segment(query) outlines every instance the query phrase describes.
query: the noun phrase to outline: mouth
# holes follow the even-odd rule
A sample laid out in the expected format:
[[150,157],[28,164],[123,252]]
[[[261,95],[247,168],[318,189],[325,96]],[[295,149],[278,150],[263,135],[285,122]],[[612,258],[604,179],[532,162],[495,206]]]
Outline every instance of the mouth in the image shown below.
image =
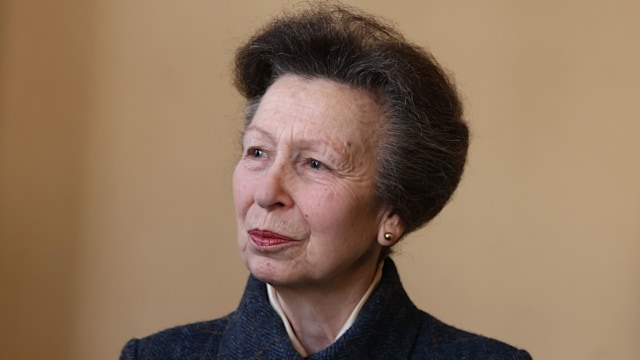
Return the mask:
[[257,229],[253,229],[248,231],[252,242],[259,248],[270,248],[285,245],[291,243],[298,241],[297,240],[278,233],[273,232],[268,230]]

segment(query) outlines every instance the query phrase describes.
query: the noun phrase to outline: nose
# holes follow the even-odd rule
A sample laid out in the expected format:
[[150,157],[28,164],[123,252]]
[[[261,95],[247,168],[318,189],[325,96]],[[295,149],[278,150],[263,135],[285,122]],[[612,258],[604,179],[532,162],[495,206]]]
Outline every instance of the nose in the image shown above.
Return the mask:
[[254,197],[255,202],[261,207],[267,209],[285,208],[291,206],[293,202],[290,192],[291,182],[292,175],[288,172],[283,164],[274,163],[265,171],[264,175],[257,185]]

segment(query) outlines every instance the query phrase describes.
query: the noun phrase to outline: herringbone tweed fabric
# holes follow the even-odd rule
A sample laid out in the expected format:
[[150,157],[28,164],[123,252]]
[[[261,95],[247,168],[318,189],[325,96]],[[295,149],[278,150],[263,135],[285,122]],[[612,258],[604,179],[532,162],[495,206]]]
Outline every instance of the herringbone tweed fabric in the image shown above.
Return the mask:
[[[532,359],[527,352],[498,341],[457,329],[442,322],[415,307],[404,290],[392,259],[387,259],[380,284],[363,308],[353,326],[328,348],[311,355],[307,359],[432,359],[444,360],[498,359],[521,360]],[[265,284],[250,275],[243,297],[237,310],[225,317],[215,320],[175,327],[142,339],[134,339],[128,342],[122,352],[120,359],[158,360],[249,359],[303,359],[291,344],[281,320],[268,301]]]

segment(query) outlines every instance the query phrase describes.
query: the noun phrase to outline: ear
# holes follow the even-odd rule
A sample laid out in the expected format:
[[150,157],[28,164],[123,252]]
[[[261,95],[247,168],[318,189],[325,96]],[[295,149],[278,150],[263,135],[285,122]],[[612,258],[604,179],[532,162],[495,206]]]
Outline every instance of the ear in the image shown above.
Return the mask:
[[384,213],[380,223],[377,239],[379,244],[384,247],[392,246],[401,238],[404,233],[405,227],[404,223],[398,214],[397,214],[391,210],[389,210]]

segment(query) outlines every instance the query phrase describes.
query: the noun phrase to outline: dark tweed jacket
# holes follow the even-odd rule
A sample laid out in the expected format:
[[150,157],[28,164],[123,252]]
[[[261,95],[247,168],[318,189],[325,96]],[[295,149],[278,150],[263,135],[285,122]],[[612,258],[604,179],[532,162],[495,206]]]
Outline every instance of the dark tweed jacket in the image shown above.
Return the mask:
[[[331,345],[320,352],[311,355],[306,359],[466,359],[531,359],[528,353],[498,341],[466,332],[445,324],[428,314],[416,308],[403,289],[394,263],[389,258],[385,264],[381,281],[350,329]],[[120,360],[131,359],[149,360],[164,359],[278,359],[302,359],[292,345],[280,318],[269,303],[264,283],[250,275],[243,297],[237,310],[224,318],[172,328],[142,339],[134,339],[128,342],[122,352]]]

